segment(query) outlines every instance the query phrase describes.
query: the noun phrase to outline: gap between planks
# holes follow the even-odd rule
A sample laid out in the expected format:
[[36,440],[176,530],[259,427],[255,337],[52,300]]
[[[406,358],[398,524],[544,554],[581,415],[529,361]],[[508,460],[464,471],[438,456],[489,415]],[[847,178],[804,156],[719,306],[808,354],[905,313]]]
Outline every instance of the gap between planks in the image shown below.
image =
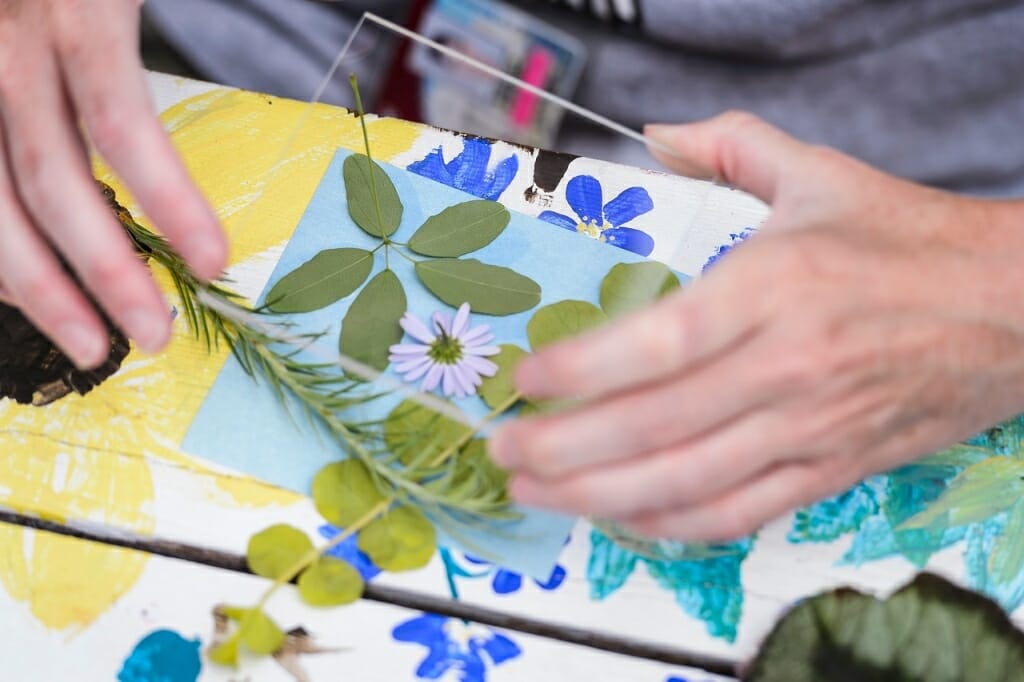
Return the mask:
[[[398,588],[367,584],[363,598],[367,600],[432,613],[618,654],[701,670],[712,674],[730,677],[737,676],[737,664],[726,659],[681,649],[544,621]],[[137,536],[133,534],[92,527],[74,527],[10,510],[0,509],[0,522],[32,529],[190,562],[239,573],[250,574],[244,556],[181,543]]]

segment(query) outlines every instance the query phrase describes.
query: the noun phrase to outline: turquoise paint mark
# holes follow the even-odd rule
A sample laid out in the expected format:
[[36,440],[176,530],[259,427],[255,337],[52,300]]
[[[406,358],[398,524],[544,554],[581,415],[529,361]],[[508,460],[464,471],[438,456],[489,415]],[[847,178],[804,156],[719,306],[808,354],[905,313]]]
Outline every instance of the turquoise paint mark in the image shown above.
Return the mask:
[[139,641],[125,661],[117,678],[118,682],[197,682],[202,667],[199,640],[187,640],[174,631],[163,629],[151,633]]

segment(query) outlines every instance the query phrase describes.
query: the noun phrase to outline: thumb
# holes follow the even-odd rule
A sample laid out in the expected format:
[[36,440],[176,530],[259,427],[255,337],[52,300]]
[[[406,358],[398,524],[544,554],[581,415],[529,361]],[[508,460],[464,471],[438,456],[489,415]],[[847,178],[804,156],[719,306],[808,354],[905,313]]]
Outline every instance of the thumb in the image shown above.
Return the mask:
[[729,112],[699,123],[673,125],[647,125],[643,132],[654,144],[649,145],[651,152],[663,164],[679,173],[695,177],[713,178],[748,192],[769,204],[775,200],[782,176],[792,172],[809,146],[751,114],[740,112]]

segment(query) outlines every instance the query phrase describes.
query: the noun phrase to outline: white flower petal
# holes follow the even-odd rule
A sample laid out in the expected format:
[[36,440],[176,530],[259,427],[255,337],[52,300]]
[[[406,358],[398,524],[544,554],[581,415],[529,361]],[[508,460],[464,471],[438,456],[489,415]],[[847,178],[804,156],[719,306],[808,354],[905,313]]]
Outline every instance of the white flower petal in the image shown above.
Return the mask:
[[416,358],[400,360],[395,363],[394,367],[394,371],[400,374],[405,374],[421,367],[425,365],[429,366],[433,362],[432,359],[426,356]]
[[467,355],[480,356],[492,356],[500,354],[501,350],[498,346],[489,345],[491,346],[477,346],[467,347],[463,350]]
[[497,374],[498,366],[493,362],[477,356],[467,356],[461,362],[482,376],[491,377]]
[[468,329],[469,325],[469,321],[470,307],[468,303],[463,303],[458,309],[451,327],[451,335],[456,338],[460,338]]
[[444,365],[442,377],[442,391],[445,396],[451,396],[457,391],[454,376],[454,367],[451,365]]
[[416,344],[396,344],[389,347],[390,355],[411,357],[414,356],[425,356],[429,350],[429,346]]
[[423,323],[415,316],[408,312],[403,315],[400,321],[400,325],[407,334],[417,340],[427,344],[432,343],[436,338]]
[[434,362],[428,358],[428,362],[413,369],[408,371],[403,378],[407,382],[411,383],[416,381],[425,375],[431,368],[435,366]]
[[452,367],[452,375],[459,388],[461,393],[463,393],[463,397],[471,395],[475,392],[475,387],[472,381],[468,375],[472,370],[460,364]]
[[421,390],[425,392],[431,392],[436,388],[441,380],[443,370],[443,366],[435,363],[430,368],[425,377],[421,386]]
[[[466,345],[471,345],[483,343],[489,343],[494,338],[490,331],[490,325],[483,324],[473,328],[460,337],[460,341]],[[489,337],[485,341],[483,337]]]
[[432,317],[432,322],[435,329],[439,329],[439,334],[442,330],[445,335],[451,336],[451,317],[445,313],[439,312],[435,312]]

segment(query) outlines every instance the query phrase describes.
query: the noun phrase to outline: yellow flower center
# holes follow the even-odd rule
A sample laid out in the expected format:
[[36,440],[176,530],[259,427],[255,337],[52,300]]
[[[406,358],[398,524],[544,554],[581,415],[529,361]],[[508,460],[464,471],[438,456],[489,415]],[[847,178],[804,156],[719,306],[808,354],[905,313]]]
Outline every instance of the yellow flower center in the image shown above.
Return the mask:
[[607,238],[604,232],[613,227],[606,222],[600,225],[596,219],[589,222],[579,222],[576,228],[577,232],[585,235],[591,238],[602,242],[606,242]]

